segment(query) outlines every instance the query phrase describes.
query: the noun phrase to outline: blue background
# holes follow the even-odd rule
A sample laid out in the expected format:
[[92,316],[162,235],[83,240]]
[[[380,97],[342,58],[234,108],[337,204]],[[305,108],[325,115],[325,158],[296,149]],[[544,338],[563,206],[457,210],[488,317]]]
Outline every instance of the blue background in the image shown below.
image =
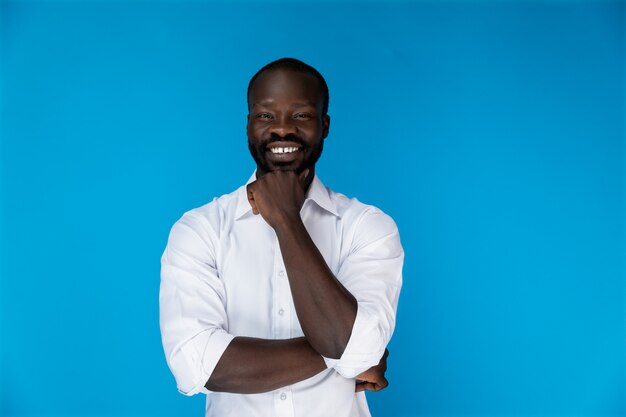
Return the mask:
[[180,396],[164,360],[158,326],[159,260],[171,225],[184,212],[243,184],[254,168],[245,139],[245,92],[248,80],[261,65],[283,56],[296,56],[315,66],[326,76],[331,92],[331,132],[317,172],[329,187],[386,210],[398,223],[406,253],[403,290],[389,364],[390,388],[369,397],[374,416],[626,416],[625,66],[626,8],[622,1],[275,2],[59,1],[2,1],[0,11],[0,139],[0,416],[203,416],[204,396]]

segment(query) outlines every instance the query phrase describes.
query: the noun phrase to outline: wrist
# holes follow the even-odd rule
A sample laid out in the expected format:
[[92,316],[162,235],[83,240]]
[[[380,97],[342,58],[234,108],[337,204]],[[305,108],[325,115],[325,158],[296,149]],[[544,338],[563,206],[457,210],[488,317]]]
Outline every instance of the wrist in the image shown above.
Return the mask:
[[303,222],[298,212],[296,215],[287,216],[282,219],[274,224],[273,227],[276,233],[279,238],[283,235],[287,233],[291,233],[296,232],[299,230],[306,230]]

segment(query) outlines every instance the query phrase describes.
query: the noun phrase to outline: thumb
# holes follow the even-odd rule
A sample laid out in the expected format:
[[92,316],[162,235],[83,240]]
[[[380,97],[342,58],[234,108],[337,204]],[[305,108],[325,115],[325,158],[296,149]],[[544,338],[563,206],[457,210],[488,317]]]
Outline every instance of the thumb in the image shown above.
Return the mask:
[[257,208],[251,184],[247,186],[247,194],[248,200],[251,206],[252,210],[255,215],[259,214],[258,208]]

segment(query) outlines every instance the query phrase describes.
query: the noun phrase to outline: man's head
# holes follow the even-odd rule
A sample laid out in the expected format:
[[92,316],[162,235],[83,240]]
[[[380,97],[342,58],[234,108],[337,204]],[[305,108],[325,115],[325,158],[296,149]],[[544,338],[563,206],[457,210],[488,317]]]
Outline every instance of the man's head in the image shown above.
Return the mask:
[[282,58],[269,63],[260,69],[250,80],[248,85],[247,94],[248,106],[250,109],[250,97],[251,87],[259,76],[266,71],[279,70],[291,70],[291,71],[310,75],[316,79],[319,84],[320,90],[323,96],[323,107],[322,111],[323,115],[327,114],[329,102],[329,92],[327,84],[323,76],[313,67],[295,58]]
[[284,58],[267,64],[253,76],[249,84],[247,97],[249,110],[247,127],[248,145],[251,153],[257,165],[257,174],[262,175],[273,170],[292,170],[300,173],[308,168],[312,171],[323,150],[323,142],[328,134],[330,119],[327,113],[329,97],[326,82],[319,72],[301,61],[290,58]]

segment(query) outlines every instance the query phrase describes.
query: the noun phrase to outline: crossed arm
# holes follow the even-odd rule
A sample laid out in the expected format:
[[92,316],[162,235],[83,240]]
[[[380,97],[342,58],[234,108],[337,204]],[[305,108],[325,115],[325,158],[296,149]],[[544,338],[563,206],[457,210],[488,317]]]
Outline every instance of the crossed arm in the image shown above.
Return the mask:
[[[261,216],[276,232],[288,277],[297,315],[305,337],[287,340],[269,340],[238,337],[233,340],[222,356],[205,386],[208,390],[247,393],[268,391],[306,379],[327,368],[323,357],[340,358],[349,340],[357,312],[357,301],[352,295],[334,276],[307,231],[300,217],[300,210],[303,204],[308,171],[299,177],[291,172],[279,172],[267,174],[248,186],[248,197],[254,213]],[[360,376],[363,380],[356,389],[380,390],[388,385],[385,377],[386,353],[379,364]]]
[[224,352],[205,386],[208,390],[220,392],[246,393],[246,394],[266,392],[307,379],[326,369],[325,361],[310,345],[304,337],[284,340],[275,340],[241,337],[236,337]]
[[[181,304],[182,300],[193,295],[175,283],[184,276],[187,281],[205,280],[216,293],[212,298],[216,305],[204,305],[207,314],[227,320],[218,300],[225,296],[218,277],[211,273],[188,269],[185,259],[196,259],[202,262],[211,262],[205,255],[201,238],[193,232],[194,227],[185,222],[177,229],[175,242],[188,242],[183,246],[173,245],[166,250],[164,267],[170,269],[166,274],[165,300],[173,295],[181,300],[175,303],[167,303],[162,330],[175,336],[164,339],[164,343],[184,342],[184,345],[168,345],[165,352],[183,351],[168,359],[182,392],[191,395],[203,385],[211,391],[246,393],[266,392],[304,380],[332,366],[345,376],[352,377],[377,361],[382,353],[371,355],[366,362],[340,370],[345,359],[339,361],[350,339],[357,316],[363,314],[353,296],[334,276],[303,225],[299,214],[304,198],[302,178],[282,173],[276,175],[268,174],[250,185],[248,197],[254,213],[261,215],[276,232],[288,277],[296,312],[305,337],[285,340],[271,340],[228,336],[219,326],[212,330],[205,328],[184,311],[188,304],[192,308],[194,297]],[[384,375],[386,364],[386,353],[377,365],[357,376],[362,381],[355,389],[379,390],[387,385]],[[354,261],[361,271],[369,271],[369,257],[378,255],[378,248]],[[196,333],[186,330],[194,341],[176,335],[179,319],[196,329]],[[211,361],[203,361],[203,352],[224,352],[213,360],[213,366],[204,365],[201,372],[191,371],[202,363],[210,365]],[[350,288],[360,281],[361,272],[353,273]],[[384,345],[368,351],[382,352]],[[376,289],[385,291],[387,287],[381,284]],[[348,275],[340,271],[344,283]],[[180,317],[173,322],[167,317]],[[392,310],[385,310],[388,317]]]

